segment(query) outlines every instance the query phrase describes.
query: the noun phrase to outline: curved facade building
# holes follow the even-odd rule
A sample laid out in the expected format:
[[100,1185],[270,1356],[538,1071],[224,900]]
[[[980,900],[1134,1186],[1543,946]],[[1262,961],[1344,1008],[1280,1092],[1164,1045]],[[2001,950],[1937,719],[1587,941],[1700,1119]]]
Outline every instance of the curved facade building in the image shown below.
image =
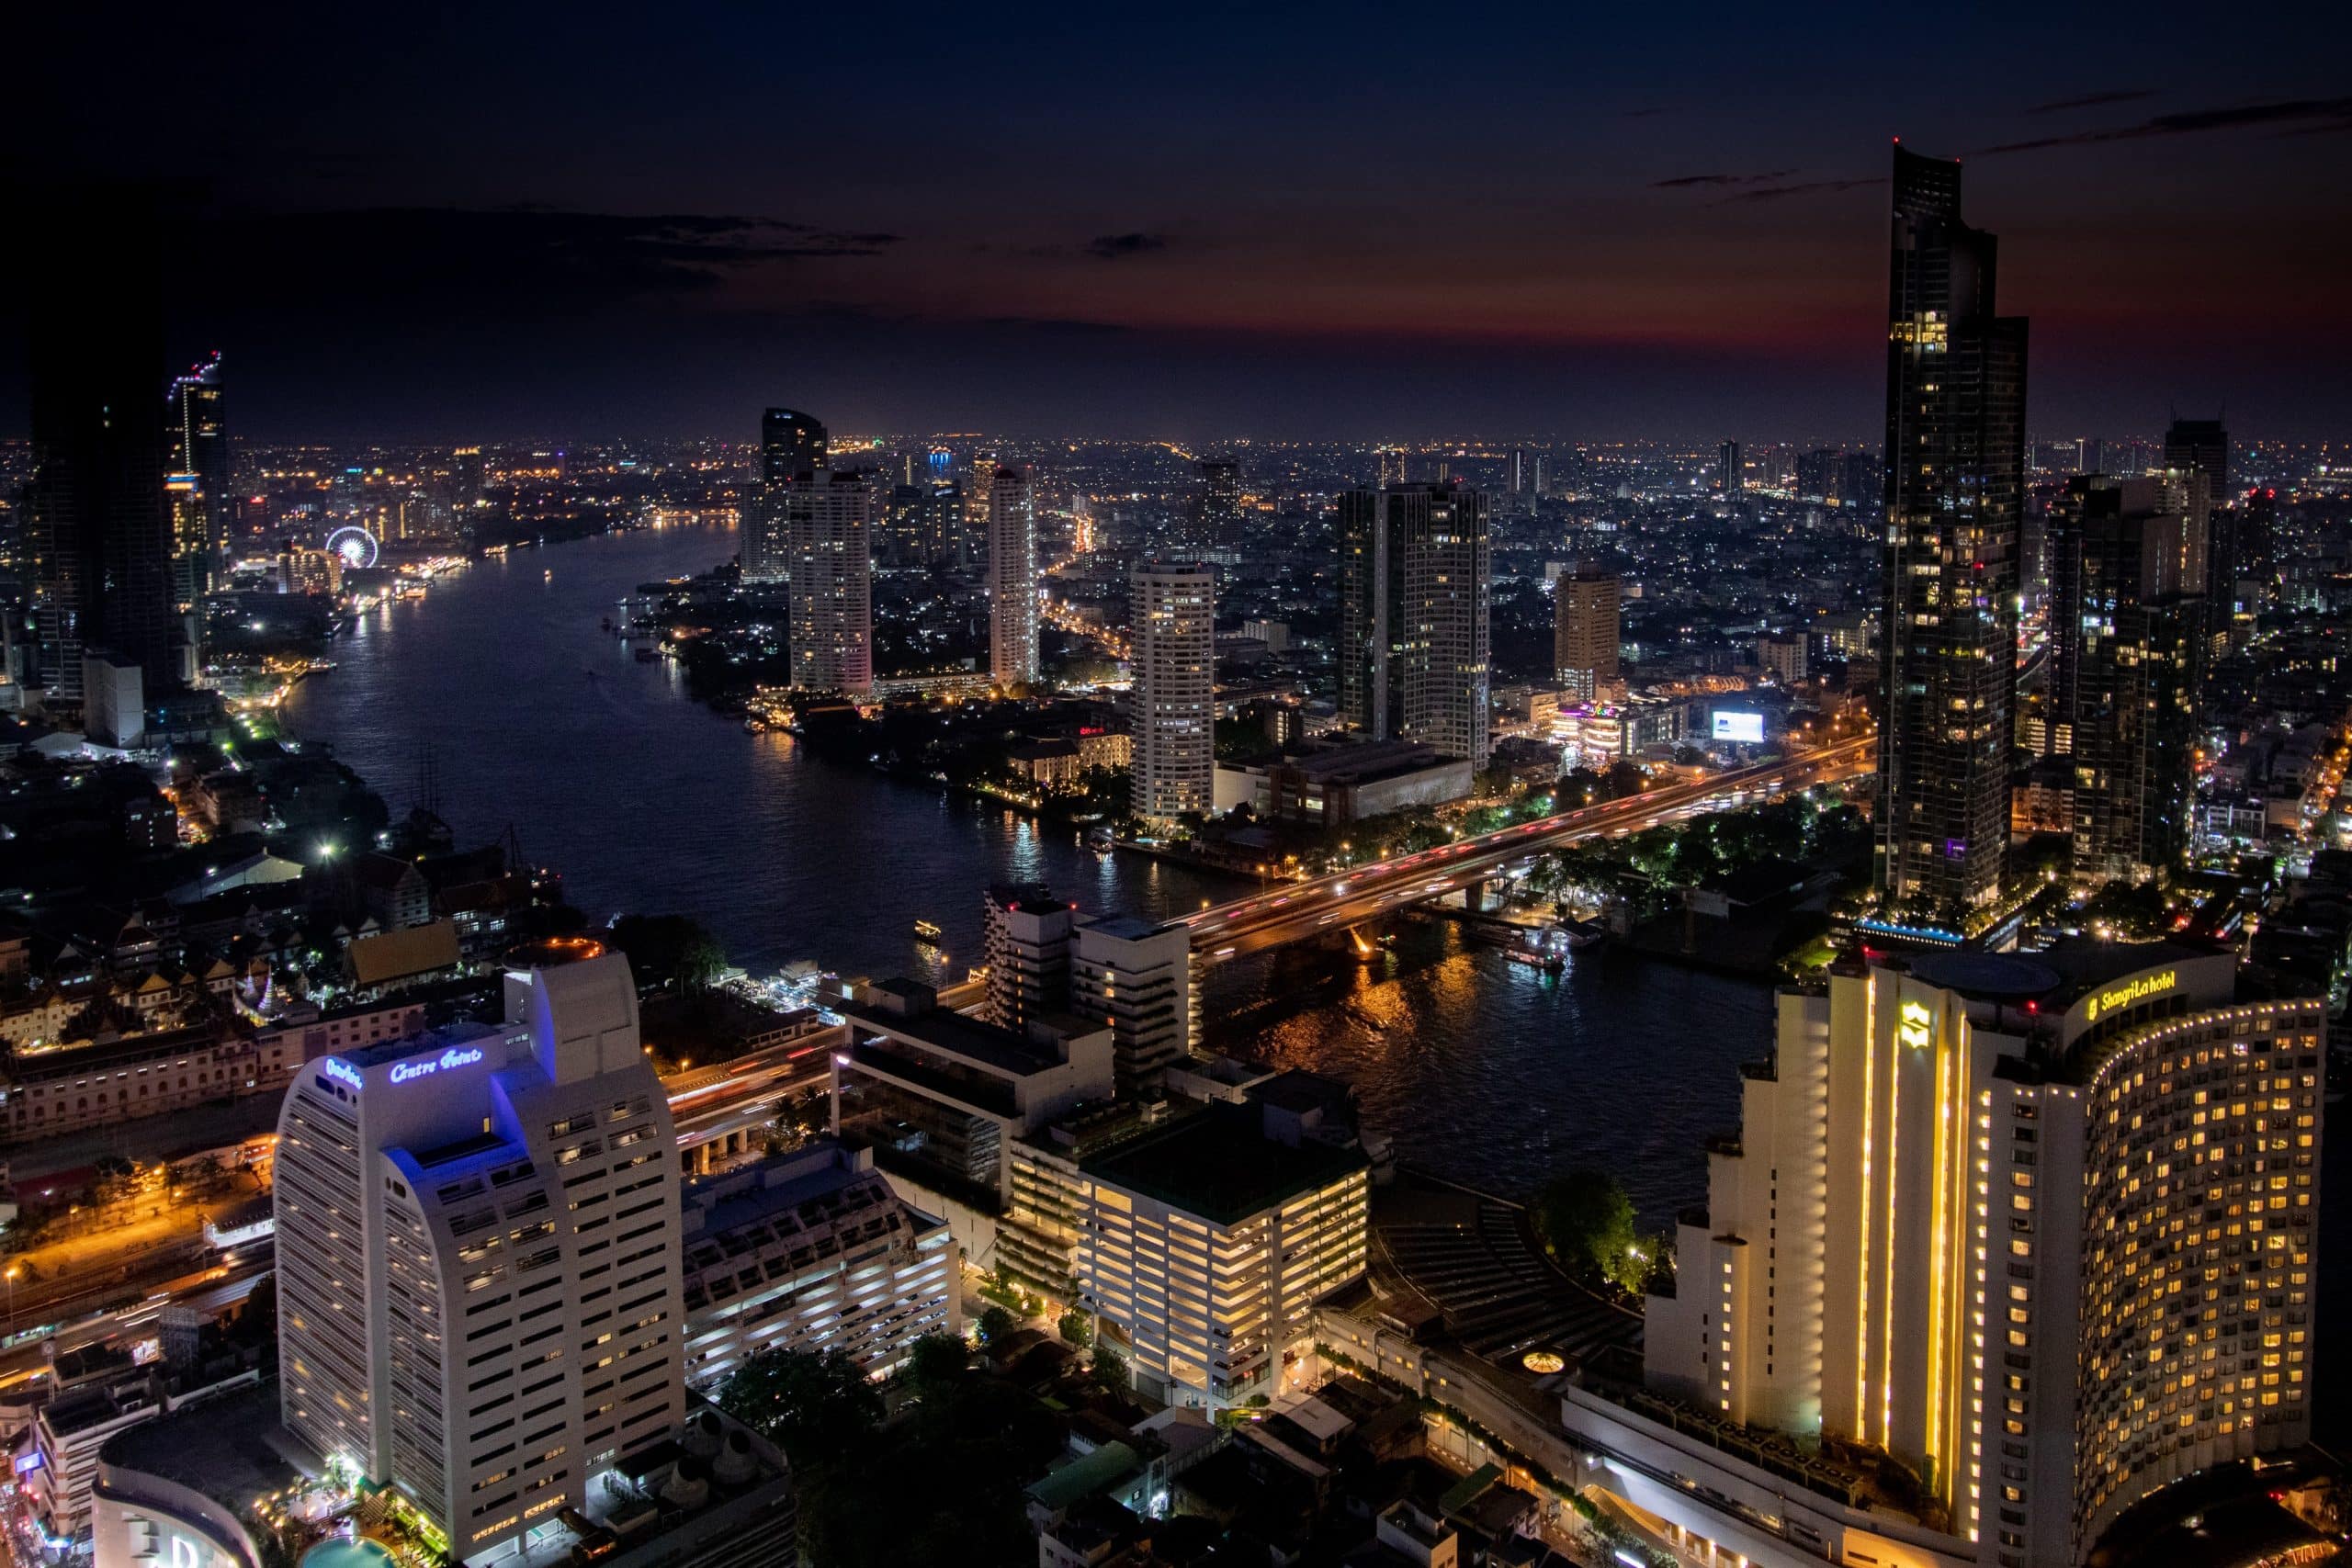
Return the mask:
[[[1648,1302],[1645,1382],[1735,1449],[1758,1429],[1837,1439],[1889,1454],[1917,1477],[1917,1521],[1945,1539],[1943,1560],[2016,1568],[2082,1562],[2125,1509],[2169,1483],[2230,1461],[2294,1450],[2308,1440],[2324,1029],[2322,1000],[2242,995],[2234,956],[2166,946],[2079,942],[2032,957],[1956,953],[1835,968],[1822,989],[1782,994],[1774,1057],[1746,1069],[1742,1131],[1710,1141],[1709,1206],[1681,1219],[1674,1293]],[[1727,1544],[1743,1535],[1700,1521],[1683,1527]]]

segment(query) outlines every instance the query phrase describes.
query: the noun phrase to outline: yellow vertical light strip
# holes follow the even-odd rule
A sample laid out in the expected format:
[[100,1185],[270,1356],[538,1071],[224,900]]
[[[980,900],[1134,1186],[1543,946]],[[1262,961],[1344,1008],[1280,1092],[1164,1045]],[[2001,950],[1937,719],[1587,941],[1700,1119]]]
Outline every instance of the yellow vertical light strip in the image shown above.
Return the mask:
[[1882,1423],[1880,1443],[1892,1450],[1892,1396],[1894,1363],[1893,1356],[1894,1297],[1896,1272],[1895,1235],[1896,1193],[1899,1183],[1899,1125],[1902,1055],[1899,1050],[1892,1054],[1890,1065],[1886,1179],[1885,1249],[1888,1255],[1884,1274],[1885,1303],[1881,1324],[1883,1351],[1880,1389]]
[[1930,1344],[1925,1371],[1928,1381],[1926,1456],[1932,1463],[1944,1456],[1943,1422],[1946,1416],[1945,1333],[1944,1309],[1947,1285],[1946,1247],[1949,1224],[1947,1179],[1951,1153],[1946,1114],[1949,1100],[1947,1071],[1951,1054],[1947,1045],[1944,1018],[1939,1018],[1931,1048],[1935,1053],[1936,1098],[1932,1109],[1934,1187],[1931,1198],[1931,1292],[1929,1314]]
[[1860,1239],[1857,1269],[1856,1374],[1856,1439],[1868,1440],[1868,1346],[1871,1219],[1872,1160],[1872,1127],[1875,1116],[1874,1065],[1877,1043],[1874,1018],[1877,976],[1865,976],[1864,1081],[1860,1153],[1860,1179],[1859,1202]]

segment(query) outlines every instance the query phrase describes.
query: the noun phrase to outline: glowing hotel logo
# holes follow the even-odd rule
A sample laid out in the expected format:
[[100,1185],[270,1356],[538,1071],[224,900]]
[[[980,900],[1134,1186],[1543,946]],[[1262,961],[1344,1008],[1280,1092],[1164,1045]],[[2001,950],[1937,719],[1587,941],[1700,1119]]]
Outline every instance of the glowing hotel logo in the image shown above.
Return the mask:
[[2177,970],[2169,970],[2138,976],[2113,989],[2099,993],[2089,999],[2086,1005],[2085,1022],[2094,1022],[2102,1015],[2172,990],[2177,983]]
[[357,1069],[339,1059],[329,1057],[322,1060],[321,1070],[326,1077],[341,1082],[356,1092],[363,1088],[363,1077]]
[[1898,1043],[1905,1046],[1918,1049],[1927,1048],[1931,1043],[1932,1013],[1925,1004],[1913,1000],[1903,1002],[1900,1006],[1897,1032]]
[[472,1065],[482,1060],[484,1053],[480,1047],[461,1049],[451,1047],[435,1059],[401,1062],[393,1066],[389,1076],[390,1083],[400,1084],[432,1075],[439,1071]]

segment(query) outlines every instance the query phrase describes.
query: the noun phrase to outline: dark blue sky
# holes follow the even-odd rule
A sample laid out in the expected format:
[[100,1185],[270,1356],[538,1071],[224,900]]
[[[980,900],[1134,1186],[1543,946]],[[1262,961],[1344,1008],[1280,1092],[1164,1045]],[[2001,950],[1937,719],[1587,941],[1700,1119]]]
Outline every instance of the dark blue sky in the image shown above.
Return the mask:
[[[2247,434],[2352,434],[2352,307],[2341,280],[2352,242],[2352,104],[2342,66],[2352,28],[2334,8],[2143,6],[2093,17],[2050,7],[1374,6],[913,7],[586,4],[476,17],[457,8],[40,7],[17,168],[29,180],[166,179],[175,348],[228,352],[239,427],[256,437],[488,438],[752,433],[760,403],[789,400],[854,430],[976,428],[1124,434],[1390,437],[1487,431],[1602,437],[1870,438],[1879,419],[1887,140],[1967,155],[1971,218],[2002,234],[2004,308],[2033,316],[2032,422],[2038,432],[2126,434],[2222,404]],[[22,425],[21,372],[0,388],[0,418]]]

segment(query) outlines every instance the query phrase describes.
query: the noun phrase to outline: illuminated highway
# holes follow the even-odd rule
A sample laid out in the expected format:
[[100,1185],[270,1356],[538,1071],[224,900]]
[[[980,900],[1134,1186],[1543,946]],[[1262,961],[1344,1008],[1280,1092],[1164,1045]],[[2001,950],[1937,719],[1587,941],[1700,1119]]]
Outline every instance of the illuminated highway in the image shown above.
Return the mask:
[[1875,736],[1865,736],[1792,758],[1741,769],[1508,827],[1496,832],[1276,886],[1258,895],[1182,916],[1204,962],[1215,963],[1275,947],[1468,887],[1527,855],[1605,835],[1631,833],[1694,812],[1729,805],[1730,797],[1838,782],[1874,771]]

